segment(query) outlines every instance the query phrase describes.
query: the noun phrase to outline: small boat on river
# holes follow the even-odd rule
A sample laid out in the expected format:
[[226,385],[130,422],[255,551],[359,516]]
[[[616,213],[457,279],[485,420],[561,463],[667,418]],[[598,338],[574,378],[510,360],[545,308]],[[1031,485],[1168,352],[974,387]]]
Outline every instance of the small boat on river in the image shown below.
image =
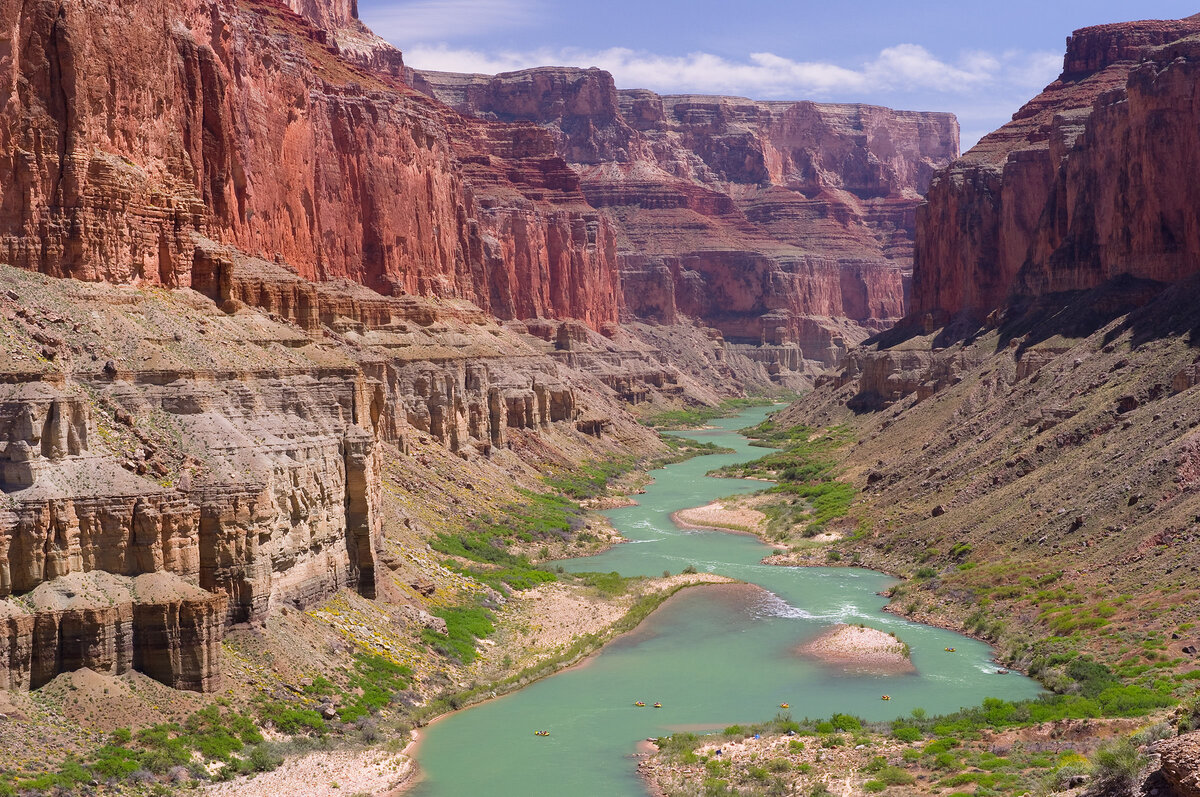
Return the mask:
[[785,702],[780,704],[779,707],[783,709],[787,709],[790,708],[789,704]]
[[662,703],[660,702],[656,702],[653,707],[656,708],[662,708]]
[[633,704],[637,707],[645,707],[645,702],[639,700]]

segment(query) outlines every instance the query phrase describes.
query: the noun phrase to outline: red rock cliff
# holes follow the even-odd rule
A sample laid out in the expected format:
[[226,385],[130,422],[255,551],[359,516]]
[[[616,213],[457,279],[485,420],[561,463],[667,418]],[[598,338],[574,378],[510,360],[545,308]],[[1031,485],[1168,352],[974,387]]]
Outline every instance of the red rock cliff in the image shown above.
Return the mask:
[[358,19],[357,0],[285,0],[285,4],[294,11],[308,20],[319,29],[327,31],[335,31],[353,26]]
[[913,312],[935,324],[962,313],[979,318],[1019,297],[1090,288],[1121,274],[1170,282],[1196,272],[1200,254],[1200,113],[1194,101],[1200,70],[1200,43],[1190,38],[1200,32],[1200,18],[1182,20],[1137,22],[1082,29],[1069,38],[1062,76],[1014,115],[1013,121],[993,133],[935,178],[926,203],[918,212]]
[[553,135],[559,152],[579,172],[584,195],[616,225],[625,299],[630,315],[671,324],[682,314],[700,319],[738,342],[799,345],[806,359],[830,363],[844,347],[904,315],[916,206],[934,171],[957,155],[957,125],[952,115],[903,112],[873,106],[753,101],[730,97],[662,96],[643,90],[617,91],[609,74],[597,69],[541,68],[493,76],[407,71],[413,86],[468,114],[489,120],[534,122]]
[[[597,327],[616,321],[619,308],[610,232],[590,212],[560,159],[535,145],[486,156],[493,176],[518,175],[481,205],[460,164],[448,128],[469,122],[392,78],[402,63],[398,53],[369,36],[354,19],[353,1],[289,0],[308,20],[274,0],[140,0],[130,3],[87,3],[76,0],[1,0],[0,67],[14,86],[0,110],[0,260],[48,274],[119,283],[191,284],[198,239],[208,238],[288,265],[308,279],[348,278],[386,294],[408,293],[465,298],[502,317],[577,317]],[[533,129],[496,134],[501,141],[530,139],[542,134]]]

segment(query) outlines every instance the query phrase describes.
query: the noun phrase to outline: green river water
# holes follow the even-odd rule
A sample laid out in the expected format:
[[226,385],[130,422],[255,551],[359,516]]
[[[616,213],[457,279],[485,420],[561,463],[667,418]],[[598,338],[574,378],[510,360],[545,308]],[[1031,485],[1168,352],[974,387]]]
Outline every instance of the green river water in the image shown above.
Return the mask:
[[[838,711],[874,720],[892,719],[920,706],[933,715],[980,703],[985,696],[1016,700],[1038,695],[1039,685],[1017,674],[998,675],[988,646],[950,632],[909,622],[881,611],[887,600],[878,594],[895,582],[883,573],[853,568],[789,568],[759,564],[770,549],[750,536],[678,529],[669,516],[679,509],[703,505],[719,497],[762,489],[762,481],[705,478],[707,470],[764,455],[734,430],[760,422],[772,408],[758,408],[712,424],[718,428],[685,435],[735,449],[737,453],[699,457],[653,472],[655,481],[639,499],[639,506],[606,511],[614,526],[630,541],[599,555],[560,562],[568,570],[656,576],[691,565],[760,586],[768,592],[740,587],[693,587],[676,595],[635,630],[607,646],[584,665],[549,677],[515,693],[457,713],[422,730],[416,758],[423,774],[411,793],[420,797],[541,797],[644,797],[646,792],[636,774],[633,755],[637,741],[679,730],[707,730],[771,719],[786,701],[794,717],[826,717]],[[894,633],[910,646],[918,675],[873,676],[836,671],[797,656],[793,650],[831,624],[858,622]],[[533,735],[538,728],[552,731],[548,738]],[[636,699],[651,705],[637,709]]]

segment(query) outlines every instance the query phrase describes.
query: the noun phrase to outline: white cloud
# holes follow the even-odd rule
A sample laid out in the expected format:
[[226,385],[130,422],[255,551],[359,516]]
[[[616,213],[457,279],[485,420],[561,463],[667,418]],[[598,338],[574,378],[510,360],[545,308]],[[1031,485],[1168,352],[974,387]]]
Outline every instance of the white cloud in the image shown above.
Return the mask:
[[395,43],[422,41],[434,41],[526,26],[538,16],[538,0],[413,0],[370,10],[370,25],[377,34]]
[[485,52],[442,44],[418,45],[405,48],[406,63],[419,69],[490,74],[546,65],[598,66],[612,73],[619,88],[646,88],[664,92],[734,93],[760,98],[821,98],[852,95],[877,98],[884,94],[927,94],[965,97],[1002,89],[1037,89],[1054,79],[1061,66],[1061,57],[1042,53],[1007,52],[999,55],[980,52],[963,53],[954,63],[939,58],[920,45],[901,44],[883,49],[877,56],[852,68],[827,62],[799,61],[772,53],[751,53],[744,59],[731,59],[702,51],[678,56],[619,48],[595,50],[541,48],[536,50]]

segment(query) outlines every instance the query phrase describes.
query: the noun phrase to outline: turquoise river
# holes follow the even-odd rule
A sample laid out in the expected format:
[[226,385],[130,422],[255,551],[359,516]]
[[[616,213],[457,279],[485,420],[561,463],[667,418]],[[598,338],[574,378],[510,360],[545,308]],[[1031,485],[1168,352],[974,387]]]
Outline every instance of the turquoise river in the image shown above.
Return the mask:
[[[876,720],[896,718],[920,706],[933,715],[980,703],[986,696],[1020,700],[1039,694],[1038,684],[1017,674],[998,675],[988,646],[948,631],[909,622],[884,612],[884,592],[894,580],[879,572],[850,568],[790,568],[759,563],[771,550],[752,536],[679,530],[669,517],[676,510],[702,505],[722,496],[762,489],[762,482],[704,477],[708,470],[764,455],[734,430],[760,422],[770,409],[761,407],[714,423],[715,428],[686,435],[737,450],[732,454],[707,455],[658,470],[638,506],[607,511],[612,523],[629,541],[596,556],[561,562],[567,570],[654,576],[688,567],[727,575],[767,590],[694,587],[675,596],[634,631],[614,641],[581,666],[562,672],[509,695],[454,714],[422,730],[417,755],[422,777],[410,793],[422,797],[560,797],[645,797],[633,756],[638,741],[680,730],[704,730],[771,719],[786,701],[794,717],[826,717],[838,711]],[[869,676],[832,670],[796,655],[794,649],[834,623],[859,623],[890,631],[909,644],[918,675]],[[662,709],[634,707],[636,700],[663,703]],[[534,736],[537,729],[550,729],[550,737]]]

